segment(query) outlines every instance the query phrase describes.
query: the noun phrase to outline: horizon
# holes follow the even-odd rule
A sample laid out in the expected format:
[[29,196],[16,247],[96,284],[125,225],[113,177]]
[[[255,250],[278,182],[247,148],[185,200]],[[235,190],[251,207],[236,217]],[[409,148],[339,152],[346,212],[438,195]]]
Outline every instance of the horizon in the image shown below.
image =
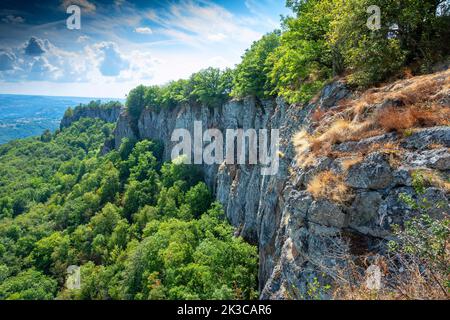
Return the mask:
[[32,94],[12,93],[0,93],[0,96],[16,96],[33,97],[37,97],[58,98],[69,98],[90,99],[96,99],[100,100],[105,99],[115,99],[126,101],[126,96],[125,98],[107,97],[102,96],[97,97],[93,96],[80,96],[60,95],[56,95],[36,94]]

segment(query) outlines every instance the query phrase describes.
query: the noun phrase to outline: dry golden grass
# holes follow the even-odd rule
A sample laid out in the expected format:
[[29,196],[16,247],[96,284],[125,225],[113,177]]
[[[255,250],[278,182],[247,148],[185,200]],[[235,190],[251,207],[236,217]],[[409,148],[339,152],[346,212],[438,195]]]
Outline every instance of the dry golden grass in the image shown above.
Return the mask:
[[450,192],[450,181],[448,176],[444,178],[443,174],[439,174],[438,172],[431,170],[421,170],[416,172],[421,175],[423,178],[425,183],[430,186],[437,187],[446,191],[446,192]]
[[447,147],[442,144],[436,143],[430,143],[432,144],[428,145],[428,149],[438,149],[445,148]]
[[418,81],[413,81],[408,85],[400,90],[388,93],[384,98],[393,100],[400,101],[406,106],[424,102],[428,101],[430,97],[434,94],[439,91],[443,83],[435,77],[419,77]]
[[[417,77],[406,80],[401,80],[388,86],[369,90],[354,100],[344,100],[338,103],[337,107],[325,111],[319,108],[311,115],[316,127],[314,136],[304,131],[300,132],[292,139],[297,153],[298,164],[304,168],[313,164],[318,157],[324,156],[335,157],[333,146],[337,144],[349,141],[358,141],[390,132],[397,132],[401,134],[407,134],[416,128],[446,125],[450,125],[450,106],[444,106],[438,103],[442,98],[447,96],[450,89],[450,70],[436,74]],[[388,107],[378,111],[376,110],[383,102],[389,100],[395,101],[400,107]],[[398,154],[398,148],[384,148],[392,155]],[[360,155],[366,152],[361,150]],[[372,151],[378,151],[372,147]],[[380,147],[378,144],[373,147]]]
[[326,114],[324,110],[321,109],[323,108],[318,108],[320,109],[317,109],[312,113],[311,118],[313,122],[320,122],[325,115]]
[[341,168],[346,172],[352,167],[357,164],[361,163],[363,161],[364,157],[360,155],[355,155],[355,156],[350,158],[344,159],[341,163]]
[[350,188],[345,184],[343,176],[335,173],[331,171],[325,171],[320,173],[312,179],[309,183],[307,187],[307,191],[310,192],[315,199],[326,199],[334,201],[334,202],[343,203],[347,202],[352,196],[351,188]]
[[385,132],[399,132],[401,133],[408,129],[420,127],[418,128],[444,125],[448,125],[450,120],[450,108],[435,105],[430,107],[424,107],[413,106],[406,108],[399,108],[391,107],[382,110],[375,115],[375,121]]
[[[336,267],[333,272],[334,277],[337,281],[333,289],[333,298],[337,300],[448,300],[450,295],[445,285],[448,280],[448,275],[444,268],[437,268],[431,264],[425,264],[418,257],[403,254],[387,255],[383,256],[377,255],[375,256],[371,253],[357,257],[353,256],[348,252],[342,252],[337,255],[346,261],[345,267]],[[379,290],[372,290],[367,287],[367,270],[370,265],[378,266],[381,273],[381,280],[382,284]],[[447,245],[446,250],[448,256],[450,245]]]
[[418,268],[414,270],[409,271],[407,275],[392,288],[384,288],[378,291],[370,290],[366,287],[363,281],[359,286],[351,285],[342,285],[336,288],[333,294],[335,300],[426,300],[447,300],[449,297],[442,292],[441,288],[434,283],[425,278]]

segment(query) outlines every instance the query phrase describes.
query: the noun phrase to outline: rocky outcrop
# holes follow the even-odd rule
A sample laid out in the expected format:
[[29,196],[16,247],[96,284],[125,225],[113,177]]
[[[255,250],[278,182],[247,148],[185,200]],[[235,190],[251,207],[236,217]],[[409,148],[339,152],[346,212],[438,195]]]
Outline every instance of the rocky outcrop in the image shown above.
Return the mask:
[[[228,219],[236,229],[236,234],[258,245],[260,258],[259,283],[262,299],[297,299],[306,297],[309,282],[313,279],[326,282],[331,270],[342,262],[332,254],[346,249],[355,254],[380,250],[380,242],[390,239],[392,224],[401,224],[414,214],[414,210],[399,199],[401,194],[407,194],[414,198],[422,197],[444,203],[443,210],[448,210],[448,191],[433,187],[427,187],[424,195],[417,195],[412,185],[411,172],[416,169],[435,170],[449,174],[449,148],[450,127],[436,127],[416,131],[407,137],[392,133],[336,145],[334,151],[344,153],[361,149],[384,142],[400,142],[404,150],[400,166],[392,164],[391,156],[382,152],[372,152],[364,156],[362,160],[350,167],[344,181],[353,191],[352,198],[344,203],[333,202],[329,199],[315,199],[307,190],[308,183],[317,173],[327,170],[342,174],[342,158],[325,156],[316,160],[315,164],[304,169],[298,165],[291,140],[294,134],[302,129],[314,133],[312,114],[318,108],[329,110],[338,107],[339,102],[352,95],[343,82],[337,81],[326,86],[319,97],[312,102],[302,107],[288,105],[281,99],[258,102],[250,98],[240,101],[234,101],[213,108],[184,106],[158,112],[144,110],[137,125],[139,137],[163,141],[165,145],[165,158],[169,159],[175,142],[171,142],[171,134],[176,128],[187,129],[194,135],[194,123],[201,120],[203,129],[216,128],[223,132],[227,129],[280,129],[280,164],[278,174],[273,176],[261,176],[259,165],[203,165],[206,180],[214,191],[217,199],[223,204]],[[123,138],[135,137],[126,112],[122,112],[116,124],[114,146],[118,148]],[[429,149],[438,143],[440,148]]]
[[102,120],[109,123],[115,123],[118,119],[122,109],[122,107],[118,105],[117,106],[105,107],[90,107],[88,106],[75,108],[72,112],[66,112],[66,113],[61,121],[60,126],[61,129],[69,127],[73,123],[83,118],[93,118]]

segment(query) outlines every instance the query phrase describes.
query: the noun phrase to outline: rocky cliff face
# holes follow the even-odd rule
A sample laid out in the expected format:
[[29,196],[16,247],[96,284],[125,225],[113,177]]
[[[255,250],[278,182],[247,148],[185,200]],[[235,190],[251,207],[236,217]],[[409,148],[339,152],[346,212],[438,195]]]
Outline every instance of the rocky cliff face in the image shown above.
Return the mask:
[[113,106],[115,107],[101,108],[96,107],[94,108],[88,107],[76,108],[71,115],[65,115],[61,121],[60,125],[61,129],[68,127],[73,123],[83,118],[91,118],[100,119],[106,122],[114,123],[118,120],[121,110],[121,106]]
[[[310,165],[302,165],[292,141],[293,136],[302,129],[314,135],[320,123],[344,116],[348,110],[341,106],[344,102],[354,98],[356,102],[360,96],[350,91],[343,82],[337,81],[325,87],[318,98],[302,108],[285,104],[281,99],[259,103],[253,99],[234,101],[214,108],[182,106],[170,111],[164,110],[158,113],[146,110],[142,113],[138,125],[140,138],[160,140],[165,143],[165,158],[169,160],[173,144],[170,140],[173,130],[179,128],[188,129],[193,135],[194,121],[202,121],[204,129],[215,128],[222,130],[239,128],[280,129],[280,172],[274,176],[261,176],[259,165],[234,165],[204,166],[205,179],[213,189],[217,199],[223,204],[228,218],[236,229],[236,234],[259,246],[260,260],[259,283],[262,299],[279,299],[302,298],[307,290],[307,283],[316,278],[327,279],[331,270],[341,262],[329,251],[347,248],[353,254],[364,252],[381,252],[380,243],[390,238],[391,223],[401,223],[415,212],[399,200],[399,194],[405,193],[415,197],[425,197],[433,202],[441,201],[448,212],[449,194],[444,187],[428,186],[424,195],[417,195],[412,185],[411,173],[416,169],[433,170],[448,176],[450,168],[450,126],[430,126],[403,134],[392,132],[373,133],[369,136],[333,144],[331,153],[315,157]],[[343,202],[315,197],[308,189],[309,182],[325,170],[343,176],[344,182],[352,192],[350,198]],[[450,90],[447,71],[436,75],[433,79],[442,84],[428,93],[440,106],[449,107]],[[123,110],[116,125],[114,147],[118,147],[123,138],[134,136],[127,113]],[[373,115],[385,108],[400,104],[401,98],[369,102],[366,107]],[[415,79],[403,81],[377,90],[380,96],[392,96],[391,92],[400,92],[414,83]],[[398,143],[401,152],[394,154],[386,151],[380,144],[389,143]],[[365,150],[346,170],[344,164],[350,153]],[[320,121],[316,119],[317,110],[325,114]]]

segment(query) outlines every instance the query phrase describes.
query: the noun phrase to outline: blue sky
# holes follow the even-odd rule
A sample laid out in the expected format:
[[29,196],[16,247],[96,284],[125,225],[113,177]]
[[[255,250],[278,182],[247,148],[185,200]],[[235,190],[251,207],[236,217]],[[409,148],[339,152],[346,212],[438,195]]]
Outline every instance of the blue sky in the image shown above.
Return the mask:
[[[289,13],[285,6],[285,0],[174,0],[170,1],[152,0],[127,1],[123,0],[46,0],[42,1],[2,0],[0,12],[0,93],[102,97],[114,97],[123,98],[129,90],[139,84],[162,84],[175,79],[188,77],[191,73],[210,66],[223,68],[232,67],[240,61],[240,57],[253,41],[258,40],[262,35],[279,27],[280,15]],[[81,30],[69,30],[66,26],[66,7],[76,3],[81,9]]]

